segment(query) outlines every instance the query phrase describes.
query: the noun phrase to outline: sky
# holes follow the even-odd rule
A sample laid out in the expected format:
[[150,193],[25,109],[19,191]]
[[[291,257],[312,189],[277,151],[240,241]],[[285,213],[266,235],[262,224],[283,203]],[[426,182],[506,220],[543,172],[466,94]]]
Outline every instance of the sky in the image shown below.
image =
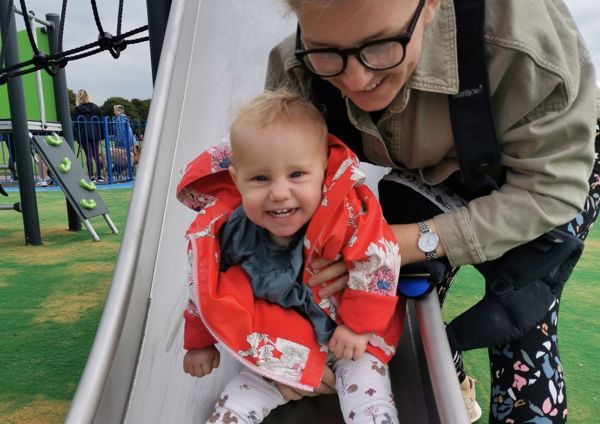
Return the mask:
[[[152,86],[149,47],[147,42],[128,46],[117,61],[107,52],[69,63],[66,69],[68,87],[73,90],[83,88],[87,90],[95,103],[101,104],[110,96],[120,96],[128,99],[135,98],[146,99],[152,97]],[[65,50],[95,41],[97,37],[97,31],[94,21],[90,1],[78,0],[70,0],[68,3],[63,45]],[[585,40],[599,74],[598,78],[600,82],[600,5],[597,0],[565,0]],[[147,24],[146,0],[125,0],[124,7],[122,33],[138,27]],[[97,0],[99,12],[104,30],[115,35],[119,0]],[[60,14],[63,0],[26,0],[27,9],[34,11],[38,17],[43,17],[48,13]],[[18,16],[18,28],[22,28],[22,17]]]
[[[108,97],[119,96],[128,99],[148,99],[152,97],[152,83],[149,46],[147,42],[127,46],[116,61],[107,51],[68,63],[66,70],[67,85],[70,90],[86,89],[91,96],[93,102],[101,105]],[[90,0],[68,0],[63,39],[63,51],[97,41],[98,31],[95,24]],[[124,0],[122,32],[123,33],[147,24],[146,0]],[[98,10],[104,30],[114,35],[117,33],[118,0],[96,0]],[[61,14],[62,0],[26,0],[27,10],[34,11],[36,16],[43,19],[47,13]],[[24,29],[22,16],[17,15],[17,30]],[[20,10],[20,2],[15,0],[15,4]],[[146,31],[139,36],[147,35]]]

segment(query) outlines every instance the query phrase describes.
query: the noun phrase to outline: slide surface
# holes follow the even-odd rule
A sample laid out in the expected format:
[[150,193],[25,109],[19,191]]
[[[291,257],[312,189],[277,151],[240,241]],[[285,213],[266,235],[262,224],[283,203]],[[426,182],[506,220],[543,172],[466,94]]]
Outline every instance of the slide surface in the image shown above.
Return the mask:
[[[201,151],[225,137],[232,109],[262,91],[268,52],[275,43],[295,30],[295,20],[287,14],[281,0],[173,0],[145,138],[144,151],[130,205],[126,227],[108,299],[93,347],[66,421],[71,424],[92,423],[199,423],[205,421],[223,385],[237,370],[238,365],[224,354],[218,371],[202,379],[192,378],[182,372],[183,309],[187,300],[185,231],[194,213],[179,203],[174,194],[179,175],[187,163]],[[440,408],[440,397],[459,405],[462,400],[449,356],[436,300],[433,295],[428,301],[412,304],[416,319],[408,323],[409,330],[403,340],[402,364],[406,368],[424,375],[427,389],[419,390],[419,382],[412,379],[409,390],[402,391],[409,413],[423,416],[406,416],[402,422],[466,422],[466,412]],[[448,386],[430,389],[427,377],[430,373],[440,383],[447,382]],[[423,408],[414,408],[411,391],[422,398]],[[420,353],[422,344],[426,352],[433,352],[426,362]],[[303,402],[293,402],[297,419],[301,416],[297,409]]]

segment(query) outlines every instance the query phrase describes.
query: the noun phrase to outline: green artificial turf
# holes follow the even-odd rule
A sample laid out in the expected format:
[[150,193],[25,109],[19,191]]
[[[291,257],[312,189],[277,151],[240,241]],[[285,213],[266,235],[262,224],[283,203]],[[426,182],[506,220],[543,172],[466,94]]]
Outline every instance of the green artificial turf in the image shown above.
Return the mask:
[[[87,231],[74,232],[68,231],[65,199],[61,191],[38,192],[37,199],[43,246],[24,246],[22,215],[14,212],[1,212],[0,233],[0,423],[57,423],[63,421],[89,353],[108,290],[121,237],[131,190],[116,189],[100,191],[115,224],[122,232],[113,235],[101,216],[90,220],[102,241],[94,243]],[[18,193],[11,193],[9,198],[12,203],[18,200]]]
[[[76,233],[68,231],[64,196],[59,192],[37,192],[43,246],[24,246],[21,214],[0,211],[0,423],[59,423],[63,421],[89,353],[108,290],[126,216],[131,190],[116,189],[100,191],[121,234],[113,235],[100,216],[91,220],[102,241],[93,243],[85,230]],[[600,232],[597,228],[588,239],[585,252],[563,295],[559,329],[561,353],[566,376],[569,405],[569,423],[592,423],[600,417],[600,363],[597,351],[600,341],[598,329],[600,299]],[[449,320],[481,298],[483,283],[472,270],[464,267],[450,292],[444,310],[445,318]],[[465,363],[468,373],[480,381],[477,387],[477,397],[484,410],[482,423],[487,422],[487,401],[489,394],[489,373],[486,350],[478,350],[465,353]],[[15,203],[16,192],[7,201]]]

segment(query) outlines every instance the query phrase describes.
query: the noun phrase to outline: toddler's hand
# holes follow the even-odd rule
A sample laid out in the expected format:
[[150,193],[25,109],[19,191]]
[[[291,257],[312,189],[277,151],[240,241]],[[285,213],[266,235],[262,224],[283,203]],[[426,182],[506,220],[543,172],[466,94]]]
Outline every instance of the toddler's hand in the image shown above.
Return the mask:
[[203,349],[194,349],[186,352],[183,362],[183,368],[184,372],[196,377],[202,377],[211,373],[211,371],[219,366],[220,358],[220,353],[214,346],[210,346]]
[[339,325],[335,330],[329,342],[329,350],[333,352],[338,358],[343,358],[347,360],[357,360],[361,358],[366,348],[368,342],[371,337],[371,334],[357,334],[353,332],[347,327],[343,325]]

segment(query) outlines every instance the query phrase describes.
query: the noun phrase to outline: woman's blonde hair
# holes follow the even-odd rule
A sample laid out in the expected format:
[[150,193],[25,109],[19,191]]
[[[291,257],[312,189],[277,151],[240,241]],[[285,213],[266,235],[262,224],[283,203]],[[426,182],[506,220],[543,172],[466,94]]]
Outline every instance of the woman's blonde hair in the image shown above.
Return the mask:
[[233,144],[239,134],[243,131],[243,127],[248,125],[260,129],[265,128],[274,123],[278,123],[283,121],[290,122],[297,122],[301,120],[313,123],[325,143],[327,136],[327,128],[326,123],[322,115],[316,107],[310,102],[298,94],[285,89],[276,89],[278,90],[265,92],[257,96],[237,110],[230,128],[230,138]]
[[76,101],[75,99],[76,106],[79,106],[80,104],[91,103],[91,99],[89,95],[86,90],[83,89],[79,89],[76,94]]

